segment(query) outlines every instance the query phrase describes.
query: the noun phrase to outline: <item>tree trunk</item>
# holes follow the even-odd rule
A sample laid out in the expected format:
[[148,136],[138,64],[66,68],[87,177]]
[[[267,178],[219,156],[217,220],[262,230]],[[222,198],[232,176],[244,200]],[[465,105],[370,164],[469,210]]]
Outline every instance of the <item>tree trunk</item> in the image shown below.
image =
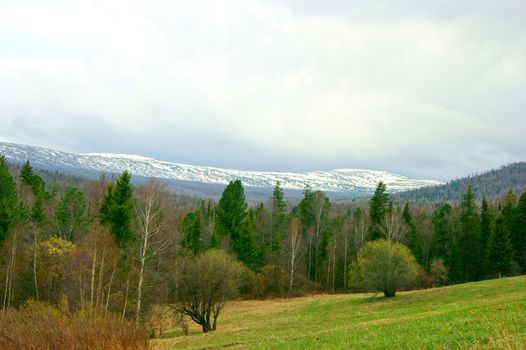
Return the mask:
[[34,235],[34,244],[33,265],[33,275],[34,279],[35,291],[36,300],[39,301],[39,291],[37,277],[37,254],[38,234],[37,230],[39,229],[35,228]]
[[348,252],[347,243],[347,234],[345,234],[344,241],[344,270],[343,274],[344,274],[343,278],[344,286],[344,292],[347,292],[347,256]]
[[13,240],[11,253],[7,268],[6,277],[6,281],[4,297],[3,309],[6,310],[10,306],[12,298],[12,292],[13,288],[12,285],[14,266],[15,265],[16,249],[17,229],[15,228],[13,235]]
[[121,319],[122,323],[124,320],[127,308],[128,297],[129,291],[129,272],[130,274],[129,270],[127,274],[126,286],[125,297]]
[[384,292],[384,296],[387,297],[394,297],[395,295],[395,290],[385,290]]
[[105,247],[103,246],[101,261],[100,268],[99,266],[98,281],[98,286],[96,296],[96,300],[95,304],[97,310],[100,310],[99,305],[100,299],[101,301],[102,288],[102,284],[104,277],[105,254]]
[[209,328],[211,328],[209,322],[207,325],[207,322],[204,322],[202,325],[202,329],[203,333],[207,333],[210,332],[211,329]]
[[214,321],[212,325],[212,329],[214,332],[217,328],[217,318],[220,316],[218,315],[214,315]]
[[110,279],[109,283],[108,288],[105,306],[104,313],[105,314],[107,314],[109,303],[111,292],[113,280],[116,268],[116,262],[114,262],[114,263]]
[[94,313],[93,312],[94,301],[95,283],[96,266],[97,256],[97,252],[96,245],[94,245],[91,274],[90,295],[90,314]]

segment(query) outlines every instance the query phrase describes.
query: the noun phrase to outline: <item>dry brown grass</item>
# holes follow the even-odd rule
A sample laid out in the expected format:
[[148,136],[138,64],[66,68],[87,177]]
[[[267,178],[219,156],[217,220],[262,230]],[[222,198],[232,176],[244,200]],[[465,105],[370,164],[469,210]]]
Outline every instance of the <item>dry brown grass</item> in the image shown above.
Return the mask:
[[31,302],[19,310],[8,310],[0,313],[0,349],[7,350],[55,350],[69,349],[74,350],[80,349],[123,350],[141,350],[149,348],[147,333],[141,329],[136,329],[131,322],[123,322],[115,316],[92,316],[81,312],[72,314],[57,309],[47,304]]

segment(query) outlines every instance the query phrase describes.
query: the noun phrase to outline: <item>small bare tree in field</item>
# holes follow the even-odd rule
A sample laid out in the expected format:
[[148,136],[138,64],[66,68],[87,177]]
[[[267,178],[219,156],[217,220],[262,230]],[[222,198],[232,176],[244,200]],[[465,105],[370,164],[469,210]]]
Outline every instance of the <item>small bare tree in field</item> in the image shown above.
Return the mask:
[[216,330],[217,326],[217,320],[225,303],[238,295],[239,276],[242,270],[241,264],[231,256],[222,250],[210,250],[200,255],[183,257],[178,260],[176,275],[176,303],[174,307],[176,314],[186,315],[202,327],[203,333]]

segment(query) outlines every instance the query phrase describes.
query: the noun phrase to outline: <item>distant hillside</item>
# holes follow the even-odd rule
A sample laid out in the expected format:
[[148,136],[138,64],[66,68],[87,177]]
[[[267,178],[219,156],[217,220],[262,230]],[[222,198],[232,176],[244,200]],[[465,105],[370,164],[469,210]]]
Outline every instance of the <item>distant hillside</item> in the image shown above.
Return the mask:
[[275,185],[278,181],[289,197],[300,199],[306,185],[310,185],[312,189],[325,191],[330,198],[354,198],[371,194],[379,181],[383,181],[391,193],[426,186],[440,184],[441,181],[412,179],[402,175],[375,170],[353,169],[336,169],[329,171],[291,172],[267,172],[230,169],[165,162],[146,157],[134,155],[100,153],[76,154],[34,146],[0,142],[0,154],[4,155],[9,162],[20,165],[28,159],[34,167],[96,179],[102,173],[117,174],[127,170],[132,174],[135,181],[151,178],[157,178],[168,184],[175,193],[183,193],[203,197],[218,198],[229,181],[238,179],[243,182],[248,198],[266,200],[271,194]]
[[478,198],[485,196],[489,198],[504,195],[510,188],[515,192],[522,192],[526,187],[526,162],[516,162],[494,170],[451,181],[445,184],[431,187],[427,187],[393,194],[392,196],[395,201],[453,201],[460,200],[465,192],[468,186],[472,186]]

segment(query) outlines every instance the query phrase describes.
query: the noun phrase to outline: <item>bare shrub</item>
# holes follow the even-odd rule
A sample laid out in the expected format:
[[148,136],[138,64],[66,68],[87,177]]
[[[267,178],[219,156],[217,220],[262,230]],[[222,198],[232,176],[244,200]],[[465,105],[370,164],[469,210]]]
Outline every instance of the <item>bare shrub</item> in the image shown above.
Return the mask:
[[18,350],[22,349],[43,350],[65,349],[140,350],[149,348],[147,333],[142,329],[138,329],[130,322],[123,322],[117,317],[112,315],[102,316],[91,316],[83,312],[71,314],[63,310],[58,309],[46,303],[29,302],[19,310],[10,309],[0,314],[0,348],[4,350]]

